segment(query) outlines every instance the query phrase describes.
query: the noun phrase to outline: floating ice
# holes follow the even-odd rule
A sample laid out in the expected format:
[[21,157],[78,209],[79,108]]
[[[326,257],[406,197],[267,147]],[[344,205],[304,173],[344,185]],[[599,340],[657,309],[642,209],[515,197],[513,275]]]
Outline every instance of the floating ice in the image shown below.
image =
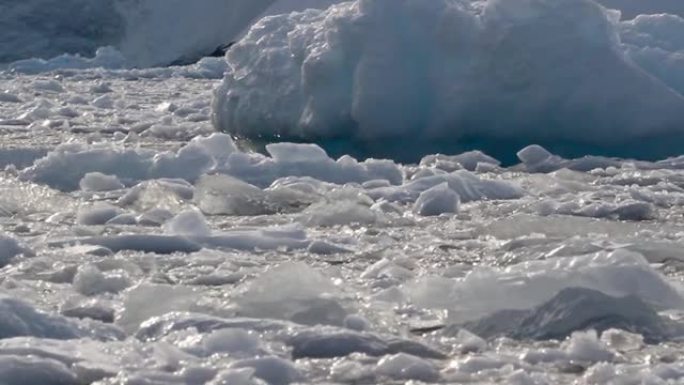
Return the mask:
[[422,216],[435,216],[447,213],[454,213],[458,212],[460,201],[459,195],[454,191],[450,189],[448,183],[445,182],[422,192],[414,204],[413,211]]
[[121,339],[121,331],[115,328],[95,323],[80,323],[64,317],[47,314],[39,311],[26,302],[0,294],[0,339],[22,336],[30,336],[54,339],[76,339],[86,337],[105,340]]
[[427,151],[456,151],[465,147],[476,147],[509,159],[511,148],[535,141],[572,153],[594,148],[605,152],[645,156],[664,155],[677,150],[666,137],[683,134],[679,123],[684,121],[684,97],[633,64],[620,47],[618,22],[591,0],[479,2],[449,0],[431,1],[383,1],[359,0],[333,6],[325,10],[289,14],[262,19],[226,54],[232,69],[215,95],[213,120],[218,129],[248,138],[320,141],[330,150],[366,156],[379,155],[415,160]]
[[86,191],[93,191],[97,192],[102,191],[108,191],[121,189],[125,186],[120,182],[116,176],[108,175],[103,174],[98,172],[86,173],[79,183],[81,190]]
[[105,274],[95,266],[91,265],[84,265],[79,268],[74,278],[74,287],[76,291],[84,295],[89,296],[104,293],[118,293],[131,285],[131,281],[126,274],[122,272]]
[[284,263],[264,273],[251,283],[248,289],[237,301],[239,312],[242,316],[265,318],[285,319],[304,324],[323,324],[342,325],[347,313],[336,298],[339,294],[339,289],[326,277],[302,263]]
[[83,208],[78,212],[76,220],[77,223],[83,225],[102,225],[118,215],[122,214],[122,210],[117,207],[107,204],[102,203]]
[[638,254],[624,250],[617,250],[611,253],[599,253],[575,257],[554,258],[550,260],[525,262],[500,269],[475,269],[463,279],[426,278],[407,285],[405,292],[417,304],[424,307],[449,309],[451,318],[455,320],[473,320],[503,309],[520,310],[529,309],[548,301],[561,290],[572,287],[592,289],[615,297],[634,296],[657,309],[670,308],[681,308],[684,304],[683,300],[678,291],[673,287]]
[[601,332],[613,328],[621,329],[641,334],[649,343],[655,343],[672,338],[680,334],[684,334],[684,325],[677,326],[660,317],[653,308],[635,296],[619,298],[611,297],[594,290],[579,288],[569,288],[561,291],[554,298],[531,310],[506,310],[497,312],[480,320],[465,324],[465,328],[483,337],[489,338],[503,335],[520,339],[535,339],[544,340],[553,339],[562,340],[575,332],[592,329]]
[[424,382],[434,382],[439,378],[439,374],[436,368],[428,361],[418,357],[413,356],[403,353],[384,357],[377,363],[376,373],[398,380],[414,380]]
[[0,233],[0,267],[9,264],[13,258],[23,253],[25,250],[24,246],[21,245],[18,240],[11,236]]
[[422,177],[407,183],[401,186],[381,187],[372,189],[367,192],[370,197],[376,200],[382,198],[388,201],[395,202],[411,203],[416,201],[419,197],[421,193],[441,184],[446,183],[450,189],[457,193],[463,203],[479,200],[514,199],[522,197],[525,193],[520,187],[510,182],[493,180],[482,179],[472,173],[465,171],[456,171],[450,174]]

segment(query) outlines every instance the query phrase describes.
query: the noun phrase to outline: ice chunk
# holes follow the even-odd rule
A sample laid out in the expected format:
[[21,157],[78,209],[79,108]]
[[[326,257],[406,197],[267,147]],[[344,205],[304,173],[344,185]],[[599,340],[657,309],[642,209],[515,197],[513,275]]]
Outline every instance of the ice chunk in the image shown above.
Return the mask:
[[416,179],[401,186],[384,187],[372,189],[367,192],[370,197],[377,201],[382,198],[388,201],[393,202],[413,203],[417,200],[421,193],[443,183],[447,183],[449,188],[457,193],[463,203],[479,200],[510,199],[520,198],[524,195],[524,191],[518,186],[512,183],[504,181],[482,179],[467,171],[456,171],[450,174],[429,176]]
[[127,291],[124,301],[123,311],[117,315],[116,324],[129,333],[136,331],[143,322],[153,317],[158,316],[173,311],[190,310],[198,297],[192,289],[178,285],[174,286],[143,283],[132,288]]
[[659,316],[653,308],[635,296],[618,298],[609,296],[594,290],[579,288],[569,288],[561,291],[553,298],[542,305],[531,310],[503,310],[475,322],[464,324],[466,329],[488,338],[504,335],[521,339],[537,339],[541,340],[552,339],[562,340],[576,332],[592,329],[600,332],[613,328],[617,328],[642,334],[649,343],[657,342],[671,338],[684,332],[684,325],[674,325]]
[[639,254],[620,249],[610,253],[601,252],[584,256],[557,258],[544,261],[530,261],[502,268],[475,269],[463,279],[450,279],[438,277],[420,280],[406,285],[404,292],[418,304],[424,307],[450,309],[449,316],[454,320],[474,320],[499,310],[510,309],[525,310],[541,305],[565,288],[577,287],[595,290],[614,297],[634,296],[657,309],[681,307],[684,301],[678,291]]
[[203,236],[207,236],[211,234],[211,231],[205,217],[200,212],[193,210],[183,212],[177,215],[169,221],[164,224],[164,229],[167,233],[177,235]]
[[74,287],[76,291],[84,295],[90,296],[102,293],[118,293],[132,284],[129,278],[124,272],[114,273],[109,273],[105,274],[96,267],[92,265],[84,265],[79,268],[74,278]]
[[83,208],[78,212],[76,220],[77,223],[83,225],[102,225],[118,215],[122,214],[122,210],[109,204],[100,203],[89,207]]
[[225,329],[215,331],[205,337],[202,341],[207,355],[211,355],[217,353],[240,353],[255,354],[259,351],[260,341],[259,337],[252,333],[239,329]]
[[252,282],[245,293],[237,300],[240,315],[251,317],[285,319],[304,324],[325,324],[342,325],[347,313],[336,298],[340,293],[339,289],[325,276],[301,262],[287,262],[267,271]]
[[303,222],[310,226],[322,226],[327,227],[345,225],[373,225],[383,220],[381,216],[369,207],[349,200],[343,200],[335,202],[323,202],[315,204],[306,209],[302,214]]
[[319,327],[311,329],[304,330],[297,333],[286,342],[292,347],[292,354],[294,358],[329,358],[349,356],[353,353],[361,353],[372,356],[383,356],[393,354],[406,354],[417,357],[437,359],[445,358],[444,354],[420,342],[409,339],[378,335],[371,333],[340,329],[341,330],[332,330],[327,327]]
[[11,236],[0,233],[0,267],[10,264],[13,258],[21,254],[25,251],[25,248],[20,244],[18,240]]
[[595,330],[589,330],[585,332],[576,332],[571,335],[565,345],[565,349],[569,357],[578,361],[593,362],[612,362],[616,357],[615,353],[609,350],[599,339]]
[[376,373],[398,380],[414,380],[424,382],[434,382],[439,378],[439,374],[436,368],[429,362],[421,358],[402,353],[383,357],[378,363],[376,369]]
[[124,186],[119,180],[116,176],[110,175],[106,175],[99,172],[93,172],[91,173],[86,173],[79,183],[80,188],[84,191],[96,191],[94,192],[116,190],[124,188]]
[[238,361],[231,365],[232,368],[250,368],[254,369],[254,376],[262,379],[270,385],[285,385],[302,380],[303,376],[295,366],[290,361],[277,357],[261,357],[257,358]]
[[196,187],[195,200],[201,211],[209,215],[233,215],[240,216],[269,214],[275,212],[275,207],[269,200],[267,194],[257,187],[226,175],[213,175],[201,177]]
[[416,214],[423,216],[436,216],[447,213],[457,213],[460,202],[460,198],[458,194],[449,188],[448,183],[443,183],[422,192],[414,204],[413,209]]
[[54,385],[77,385],[81,382],[74,373],[64,364],[56,360],[45,358],[39,358],[31,356],[26,356],[4,355],[0,356],[0,377],[3,385],[47,384]]
[[60,339],[74,339],[86,337],[108,340],[121,338],[121,333],[118,329],[95,324],[83,324],[60,316],[47,314],[37,310],[31,305],[23,301],[0,294],[0,339],[22,336],[32,336],[41,338]]

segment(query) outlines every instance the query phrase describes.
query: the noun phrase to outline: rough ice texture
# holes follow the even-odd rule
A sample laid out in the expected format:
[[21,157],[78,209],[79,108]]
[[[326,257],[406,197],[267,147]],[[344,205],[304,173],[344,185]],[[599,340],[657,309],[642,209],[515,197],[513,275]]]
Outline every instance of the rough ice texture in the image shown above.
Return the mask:
[[[656,63],[640,69],[628,56],[634,49],[620,45],[621,26],[614,15],[590,0],[534,1],[517,0],[473,2],[457,0],[419,1],[359,0],[333,6],[323,11],[313,10],[261,19],[226,55],[232,69],[215,95],[214,122],[219,129],[246,137],[318,141],[346,153],[362,148],[363,153],[415,159],[422,148],[447,150],[470,143],[497,155],[507,145],[537,142],[554,145],[564,141],[564,148],[597,148],[606,152],[635,151],[644,155],[671,150],[651,143],[668,134],[682,134],[681,123],[684,119],[684,97],[667,85],[677,71],[654,77],[643,70],[672,65]],[[639,42],[638,49],[654,39],[664,16],[655,16],[657,24],[637,26],[648,42]],[[677,47],[667,47],[659,56],[674,57]],[[646,62],[636,52],[637,63]],[[670,34],[661,40],[673,42]],[[628,147],[638,142],[643,148]]]

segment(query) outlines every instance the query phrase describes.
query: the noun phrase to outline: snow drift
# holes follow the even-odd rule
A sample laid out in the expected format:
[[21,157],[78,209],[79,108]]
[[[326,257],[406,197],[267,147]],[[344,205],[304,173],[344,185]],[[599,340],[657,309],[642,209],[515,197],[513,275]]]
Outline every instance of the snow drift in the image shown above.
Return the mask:
[[[592,152],[649,157],[660,156],[672,148],[673,136],[683,136],[684,99],[672,81],[675,63],[637,66],[657,54],[642,52],[659,42],[657,57],[674,57],[680,47],[668,45],[683,31],[670,21],[669,34],[661,32],[665,16],[653,16],[653,23],[636,22],[622,27],[616,14],[589,0],[492,0],[476,2],[461,0],[415,1],[359,0],[335,5],[325,10],[311,10],[261,19],[226,55],[232,69],[215,95],[214,122],[219,129],[240,136],[265,140],[317,141],[333,154],[350,153],[357,156],[388,156],[403,160],[415,160],[418,153],[442,151],[455,152],[471,145],[507,159],[505,152],[535,141],[562,155]],[[638,34],[625,48],[620,41],[622,29]]]

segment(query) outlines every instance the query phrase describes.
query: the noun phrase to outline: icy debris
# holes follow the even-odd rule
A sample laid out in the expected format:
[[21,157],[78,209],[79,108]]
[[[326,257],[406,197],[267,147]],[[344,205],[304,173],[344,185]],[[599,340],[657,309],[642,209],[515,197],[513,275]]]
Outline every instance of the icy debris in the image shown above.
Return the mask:
[[259,351],[261,342],[258,336],[241,329],[225,329],[215,331],[205,336],[201,341],[207,355],[219,353],[239,353],[256,355]]
[[368,195],[375,200],[384,199],[391,202],[413,203],[417,200],[421,193],[441,184],[446,183],[450,189],[457,193],[463,203],[480,200],[515,199],[524,196],[524,191],[520,187],[510,182],[504,181],[482,179],[467,171],[456,171],[449,174],[443,175],[429,176],[417,179],[400,186],[384,187],[372,189],[367,191]]
[[258,358],[248,359],[237,361],[229,366],[233,368],[250,368],[254,369],[254,376],[264,380],[270,385],[287,385],[291,383],[300,381],[304,379],[302,375],[292,362],[278,357],[260,357]]
[[77,212],[76,223],[83,225],[87,225],[91,226],[96,225],[103,225],[113,218],[123,213],[120,208],[104,203],[99,203],[89,207],[82,208]]
[[4,92],[0,92],[0,102],[9,103],[22,103],[23,101],[16,95],[15,94],[8,91],[2,91]]
[[[543,304],[565,288],[578,287],[598,291],[614,297],[634,296],[649,305],[659,309],[680,307],[683,303],[682,297],[674,287],[639,254],[625,250],[617,250],[609,253],[602,252],[583,256],[556,258],[543,261],[530,261],[502,268],[489,268],[475,269],[461,279],[451,279],[439,277],[424,277],[406,285],[402,291],[418,305],[429,308],[449,309],[449,314],[452,320],[474,320],[500,310],[525,310]],[[634,302],[633,298],[625,301]],[[445,296],[445,291],[451,294]]]
[[422,158],[419,165],[426,167],[430,167],[449,172],[453,172],[462,168],[472,172],[482,165],[490,165],[495,167],[500,165],[500,162],[496,159],[480,151],[471,151],[453,156],[449,156],[440,154],[436,155],[429,155]]
[[109,220],[104,224],[108,225],[135,225],[138,223],[135,215],[128,213],[124,213],[119,215],[118,215]]
[[484,352],[487,347],[487,343],[484,339],[477,335],[476,335],[465,329],[461,329],[456,333],[455,338],[457,342],[457,348],[460,353],[464,354],[476,352]]
[[190,288],[178,285],[175,286],[145,283],[141,283],[133,287],[126,291],[122,311],[117,315],[116,324],[129,334],[134,332],[148,319],[174,311],[186,311],[192,309],[197,300],[197,294]]
[[79,385],[81,382],[74,373],[64,364],[58,361],[52,359],[29,356],[5,355],[3,354],[0,358],[0,377],[3,385],[49,384],[50,385]]
[[119,180],[116,176],[110,175],[106,175],[99,172],[94,172],[90,173],[86,173],[80,181],[79,185],[82,191],[91,191],[95,192],[108,191],[123,189],[124,186]]
[[181,212],[163,225],[163,227],[166,233],[174,235],[203,236],[207,236],[211,234],[211,231],[205,217],[200,212],[193,210]]
[[340,289],[334,285],[332,281],[317,271],[300,262],[287,262],[265,272],[250,283],[245,293],[236,299],[239,315],[249,317],[283,319],[309,325],[321,324],[342,325],[347,313],[339,301]]
[[360,225],[365,226],[382,224],[384,218],[381,214],[374,211],[368,206],[349,200],[340,200],[342,201],[323,202],[317,203],[310,206],[302,213],[302,222],[310,226],[330,227],[334,226],[353,225]]
[[537,206],[537,211],[539,215],[546,216],[554,214],[571,215],[584,217],[613,219],[631,221],[641,221],[654,219],[656,216],[656,211],[655,207],[652,203],[632,200],[627,200],[617,203],[613,203],[602,201],[592,203],[582,206],[573,201],[564,203],[555,202],[550,200],[541,201]]
[[176,235],[134,234],[124,235],[100,236],[54,241],[48,242],[51,247],[59,247],[76,243],[106,247],[116,253],[123,250],[130,250],[162,254],[169,254],[179,252],[191,253],[201,250],[202,246],[184,237]]
[[208,175],[200,178],[196,186],[195,201],[200,210],[207,215],[222,215],[249,216],[269,214],[276,212],[277,208],[270,200],[268,195],[258,187],[249,184],[232,177],[225,175]]
[[26,251],[25,247],[21,245],[17,239],[6,234],[0,233],[0,268],[10,263],[17,256],[25,252]]
[[352,314],[345,317],[343,322],[344,326],[349,329],[357,331],[362,331],[370,329],[371,326],[369,321],[361,315],[356,315]]
[[[391,161],[370,159],[364,162],[359,162],[349,157],[343,157],[336,161],[323,155],[322,149],[312,150],[308,145],[280,143],[271,147],[278,160],[258,154],[238,152],[231,138],[224,134],[214,134],[208,137],[198,137],[176,152],[157,153],[153,151],[140,149],[135,150],[112,146],[97,145],[91,146],[74,144],[59,146],[44,157],[36,161],[34,165],[21,171],[20,175],[22,179],[46,184],[54,188],[70,191],[77,189],[81,180],[89,173],[99,173],[117,177],[124,185],[131,185],[145,180],[174,178],[194,182],[203,174],[211,172],[229,175],[263,189],[281,177],[314,177],[320,180],[342,184],[352,182],[361,183],[370,180],[386,180],[392,184],[401,184],[403,177],[400,167]],[[318,154],[319,158],[306,158],[313,153]],[[47,110],[40,114],[49,115]]]
[[79,302],[69,301],[65,302],[60,308],[60,314],[66,317],[82,319],[87,318],[99,321],[105,323],[113,323],[115,318],[115,310],[111,307],[96,298],[92,298],[85,301],[77,301]]
[[438,216],[438,215],[450,213],[450,214],[457,213],[460,205],[460,197],[456,192],[450,189],[448,183],[445,182],[422,192],[414,204],[413,211],[417,214],[423,216]]
[[330,242],[319,240],[312,241],[307,250],[311,253],[315,254],[324,255],[340,254],[351,253],[354,251],[348,247],[343,246],[335,244]]
[[673,324],[660,317],[654,309],[637,297],[633,296],[619,298],[608,296],[598,291],[580,288],[569,288],[561,291],[550,300],[532,310],[503,310],[474,322],[466,323],[463,327],[486,338],[505,336],[524,340],[529,339],[545,340],[550,339],[561,340],[578,331],[593,329],[599,332],[613,328],[622,329],[642,334],[649,343],[656,343],[680,335],[684,335],[684,325]]
[[117,293],[125,289],[131,285],[131,280],[124,271],[103,273],[95,265],[84,265],[79,267],[74,279],[73,285],[75,290],[80,293],[87,296],[91,296],[103,293]]
[[385,335],[319,326],[313,328],[297,331],[292,337],[287,340],[287,344],[292,347],[292,354],[294,358],[330,358],[347,356],[353,353],[361,353],[371,356],[382,356],[402,353],[423,358],[442,359],[446,356],[439,351],[418,341]]
[[612,329],[612,328],[602,332],[600,339],[605,345],[614,350],[623,352],[637,350],[643,347],[644,343],[644,337],[641,335],[619,329]]
[[142,182],[136,185],[132,188],[123,196],[117,202],[120,206],[131,207],[139,211],[146,211],[156,209],[163,209],[175,212],[181,210],[184,206],[185,202],[192,200],[195,193],[194,187],[186,181],[181,179],[164,179],[166,178]]
[[348,155],[335,160],[329,157],[320,147],[310,144],[274,143],[265,147],[272,157],[268,157],[258,154],[235,153],[227,159],[226,163],[218,168],[221,172],[232,175],[249,183],[262,187],[266,187],[279,178],[288,177],[311,177],[326,182],[341,184],[354,182],[361,183],[370,180],[384,179],[394,185],[402,183],[403,177],[402,172],[397,164],[388,160],[369,159],[361,163]]
[[253,378],[255,370],[251,368],[244,368],[240,369],[228,369],[222,370],[206,385],[258,385],[265,384],[261,381]]
[[578,361],[593,362],[612,362],[616,357],[615,353],[611,351],[598,339],[597,332],[593,330],[574,332],[564,344],[564,349],[570,358]]
[[39,311],[29,304],[18,299],[9,297],[0,293],[0,339],[22,336],[29,336],[53,339],[75,339],[89,337],[96,339],[109,340],[120,339],[122,335],[119,329],[94,323],[80,323],[61,316],[47,314]]
[[33,82],[33,88],[38,91],[45,91],[59,93],[65,92],[65,90],[61,84],[56,80],[37,80]]
[[436,382],[439,378],[439,374],[436,368],[427,360],[403,353],[393,355],[385,356],[378,363],[376,369],[377,373],[396,380],[414,380],[424,382]]

